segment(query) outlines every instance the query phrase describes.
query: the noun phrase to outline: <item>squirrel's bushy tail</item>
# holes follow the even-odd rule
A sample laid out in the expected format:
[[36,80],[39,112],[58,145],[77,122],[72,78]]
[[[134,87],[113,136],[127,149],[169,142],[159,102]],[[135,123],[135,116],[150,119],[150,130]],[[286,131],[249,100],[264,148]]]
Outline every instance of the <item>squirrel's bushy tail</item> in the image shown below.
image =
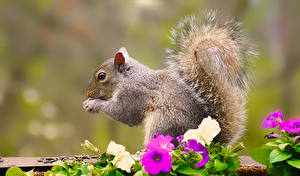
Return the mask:
[[190,85],[195,91],[195,95],[210,106],[212,117],[218,120],[222,130],[216,141],[229,144],[233,142],[240,137],[244,130],[244,125],[246,118],[246,112],[245,107],[247,91],[249,86],[248,69],[249,63],[251,56],[255,54],[252,50],[244,36],[244,32],[241,28],[242,24],[238,23],[233,20],[223,21],[216,19],[216,11],[204,12],[205,16],[201,18],[189,17],[182,20],[175,29],[171,31],[172,35],[171,40],[173,48],[167,50],[169,57],[169,70],[176,70],[174,74],[179,74],[178,79],[184,77],[183,81]]

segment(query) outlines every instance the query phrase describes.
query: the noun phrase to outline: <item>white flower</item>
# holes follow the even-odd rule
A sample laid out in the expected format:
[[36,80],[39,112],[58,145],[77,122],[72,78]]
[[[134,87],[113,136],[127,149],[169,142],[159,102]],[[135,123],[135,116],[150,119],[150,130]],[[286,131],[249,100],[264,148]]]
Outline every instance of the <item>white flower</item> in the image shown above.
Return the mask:
[[92,165],[88,165],[87,168],[88,171],[92,173],[94,169],[94,166]]
[[130,169],[131,167],[135,162],[131,156],[129,152],[125,151],[125,146],[118,144],[117,144],[113,141],[112,140],[109,144],[107,149],[107,153],[112,154],[115,156],[112,162],[112,164],[116,166],[116,167],[126,171],[126,172],[130,173]]
[[201,123],[198,127],[197,129],[191,129],[187,131],[184,135],[184,137],[183,141],[187,141],[189,139],[194,139],[201,143],[202,145],[206,145],[205,144],[209,145],[213,139],[221,130],[220,126],[219,128],[219,123],[215,120],[208,116],[207,118],[203,119]]

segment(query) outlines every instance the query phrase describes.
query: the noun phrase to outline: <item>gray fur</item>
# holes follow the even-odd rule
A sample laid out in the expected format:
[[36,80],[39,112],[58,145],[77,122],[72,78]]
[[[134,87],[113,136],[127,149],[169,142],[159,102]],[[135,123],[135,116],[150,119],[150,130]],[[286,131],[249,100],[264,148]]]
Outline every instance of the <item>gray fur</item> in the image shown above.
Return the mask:
[[[128,73],[126,77],[124,74],[117,74],[116,77],[117,83],[113,97],[107,100],[95,99],[89,98],[84,103],[84,109],[92,113],[96,113],[100,110],[105,113],[113,119],[129,125],[130,126],[135,126],[144,122],[145,136],[146,134],[145,143],[152,138],[155,133],[165,134],[169,134],[175,137],[184,133],[188,129],[197,127],[203,119],[209,115],[209,109],[207,103],[204,101],[199,101],[191,96],[193,92],[184,82],[180,82],[171,76],[171,74],[165,71],[155,70],[150,69],[130,58],[127,67],[131,66],[130,72],[139,74],[132,74]],[[149,104],[153,104],[153,109],[147,110]],[[113,63],[111,59],[106,62],[111,62],[112,65]]]
[[[124,72],[118,72],[114,63],[114,59],[107,60],[98,70],[103,69],[112,70],[112,78],[109,84],[113,87],[112,92],[112,96],[106,99],[102,99],[95,97],[87,99],[84,103],[84,108],[89,112],[98,112],[99,110],[105,113],[115,120],[133,126],[143,124],[145,135],[145,144],[149,141],[155,133],[166,134],[176,137],[183,134],[189,129],[197,128],[203,118],[210,116],[217,120],[220,124],[221,128],[221,134],[217,136],[216,141],[221,143],[230,144],[235,141],[242,135],[246,118],[246,112],[245,107],[247,90],[249,81],[246,72],[248,65],[248,59],[251,52],[243,34],[240,23],[235,23],[233,20],[223,23],[216,22],[215,12],[207,12],[207,16],[201,21],[197,21],[195,17],[185,18],[175,29],[171,31],[173,48],[168,50],[169,67],[165,70],[152,70],[130,57],[124,48],[120,49],[125,57],[126,61]],[[94,91],[97,84],[93,82],[93,77],[88,90],[89,91]]]

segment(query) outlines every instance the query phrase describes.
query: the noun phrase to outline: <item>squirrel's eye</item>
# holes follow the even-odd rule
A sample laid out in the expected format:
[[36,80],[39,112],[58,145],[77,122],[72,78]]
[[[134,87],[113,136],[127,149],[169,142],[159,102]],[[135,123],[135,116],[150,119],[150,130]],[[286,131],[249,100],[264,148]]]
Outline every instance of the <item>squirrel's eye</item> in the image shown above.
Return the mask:
[[106,73],[104,72],[100,72],[98,75],[97,79],[100,80],[104,80],[106,77]]

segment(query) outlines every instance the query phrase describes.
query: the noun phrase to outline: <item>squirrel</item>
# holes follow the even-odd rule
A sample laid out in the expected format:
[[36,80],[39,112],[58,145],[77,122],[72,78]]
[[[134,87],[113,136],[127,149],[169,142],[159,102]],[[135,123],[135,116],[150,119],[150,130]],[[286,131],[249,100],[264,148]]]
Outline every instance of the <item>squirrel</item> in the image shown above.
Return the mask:
[[197,128],[203,119],[209,116],[216,120],[220,125],[221,131],[212,141],[228,145],[233,143],[240,138],[245,129],[246,113],[245,107],[250,81],[248,72],[251,59],[255,53],[246,38],[242,29],[242,24],[231,19],[223,22],[217,20],[215,11],[208,11],[202,18],[186,17],[171,31],[171,40],[172,48],[167,50],[168,68],[161,70],[154,70],[140,63],[129,55],[125,48],[120,49],[113,58],[107,60],[95,71],[90,80],[86,93],[88,99],[84,101],[83,106],[85,110],[91,113],[103,112],[115,120],[131,126],[143,125],[145,136],[145,145],[157,133],[176,137],[184,134],[187,130]]

